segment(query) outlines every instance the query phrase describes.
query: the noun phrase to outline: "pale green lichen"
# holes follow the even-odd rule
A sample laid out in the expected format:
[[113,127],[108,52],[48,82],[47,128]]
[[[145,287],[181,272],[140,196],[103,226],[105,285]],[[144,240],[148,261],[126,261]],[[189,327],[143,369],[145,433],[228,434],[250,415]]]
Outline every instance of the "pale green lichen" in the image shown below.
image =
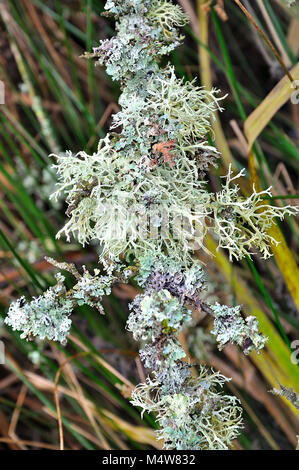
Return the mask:
[[153,0],[151,3],[149,11],[147,16],[150,22],[155,25],[159,25],[163,33],[166,38],[173,38],[177,33],[177,28],[185,26],[189,21],[187,16],[180,7],[181,6],[171,4],[169,1]]
[[74,309],[74,302],[66,296],[66,289],[63,283],[65,278],[61,274],[56,275],[57,283],[53,288],[49,288],[43,295],[33,299],[29,304],[24,297],[11,304],[4,322],[15,330],[22,331],[21,338],[31,338],[37,336],[42,339],[47,339],[61,342],[62,344],[66,344],[66,339],[71,327],[71,321],[69,317]]
[[214,224],[213,229],[218,238],[218,246],[228,250],[230,259],[241,259],[246,256],[251,257],[252,250],[258,249],[264,258],[271,257],[270,244],[279,244],[276,240],[267,233],[277,217],[281,220],[287,215],[293,215],[298,212],[298,208],[293,206],[276,207],[268,204],[266,199],[271,197],[271,188],[258,193],[253,185],[253,193],[247,198],[241,197],[239,193],[239,186],[231,183],[244,175],[244,169],[238,175],[233,175],[230,165],[225,183],[221,191],[215,194],[215,198],[212,204],[213,208],[213,216]]
[[115,277],[92,275],[85,269],[82,276],[75,270],[74,266],[64,263],[58,265],[63,269],[69,271],[77,277],[77,282],[72,289],[67,290],[64,283],[65,279],[60,273],[56,275],[56,285],[50,288],[40,296],[32,299],[30,303],[23,297],[12,303],[8,311],[5,323],[10,326],[15,330],[21,331],[21,338],[33,339],[35,337],[56,341],[65,344],[71,327],[71,321],[70,316],[74,309],[78,305],[86,304],[96,308],[102,313],[104,313],[101,303],[102,295],[108,295],[111,291],[111,285],[116,281]]
[[153,341],[156,338],[163,334],[163,331],[177,331],[183,323],[191,319],[190,311],[181,305],[178,299],[172,296],[168,290],[160,290],[159,292],[148,295],[144,294],[136,297],[131,307],[133,311],[129,317],[127,324],[128,328],[133,334],[134,339],[139,340]]
[[215,335],[220,350],[224,348],[227,344],[236,344],[240,346],[245,354],[249,354],[253,350],[258,351],[263,348],[267,340],[266,337],[259,333],[259,328],[257,319],[253,316],[249,316],[243,319],[240,312],[240,306],[232,307],[221,305],[218,302],[210,307],[215,317],[213,330],[210,332]]
[[242,426],[241,411],[238,399],[222,394],[219,390],[228,379],[216,372],[201,367],[198,378],[189,378],[182,392],[178,389],[177,393],[169,394],[165,393],[161,394],[159,383],[147,379],[146,383],[138,385],[132,395],[133,404],[142,408],[142,414],[146,411],[156,413],[161,430],[157,432],[158,438],[163,439],[165,449],[190,450],[225,450],[238,435]]

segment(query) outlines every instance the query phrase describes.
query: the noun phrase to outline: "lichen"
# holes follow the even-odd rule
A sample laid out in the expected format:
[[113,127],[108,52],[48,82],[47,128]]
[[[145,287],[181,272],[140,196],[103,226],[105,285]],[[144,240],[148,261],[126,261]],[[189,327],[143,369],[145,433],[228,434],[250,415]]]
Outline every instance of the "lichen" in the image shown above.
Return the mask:
[[57,282],[55,286],[51,287],[40,296],[34,298],[28,303],[24,296],[12,303],[8,311],[5,321],[7,325],[11,326],[13,330],[21,331],[21,338],[33,339],[35,337],[42,339],[57,341],[65,346],[72,322],[70,316],[76,306],[86,304],[94,307],[98,309],[100,313],[104,313],[101,303],[102,296],[110,294],[112,284],[116,281],[116,277],[102,276],[96,274],[92,276],[86,269],[82,275],[78,274],[73,266],[63,262],[61,269],[68,270],[77,277],[77,282],[72,289],[67,290],[64,283],[65,279],[59,272],[55,277]]
[[211,307],[215,317],[213,330],[210,332],[217,337],[216,338],[220,350],[224,348],[227,344],[235,344],[241,347],[241,348],[246,355],[250,353],[253,350],[258,351],[263,348],[267,340],[266,337],[259,333],[259,328],[257,319],[253,316],[249,316],[244,320],[240,313],[240,306],[232,307],[221,305],[217,303]]
[[226,450],[231,442],[239,433],[241,426],[241,410],[238,399],[224,395],[219,390],[228,379],[219,373],[202,367],[196,379],[190,378],[182,391],[178,388],[176,393],[161,393],[160,384],[149,379],[145,383],[138,386],[133,393],[132,398],[134,404],[142,409],[142,414],[146,411],[156,413],[161,430],[157,432],[158,438],[164,440],[165,449],[190,450]]
[[131,304],[127,328],[140,344],[140,357],[151,372],[145,383],[138,385],[132,395],[132,403],[145,412],[155,412],[160,428],[157,433],[167,449],[227,449],[241,428],[241,410],[237,399],[223,394],[221,390],[228,379],[206,368],[199,368],[198,376],[194,377],[179,338],[182,328],[191,323],[192,309],[199,309],[211,315],[214,321],[213,333],[221,348],[230,343],[238,344],[247,355],[252,350],[260,351],[267,339],[258,331],[258,321],[253,317],[242,318],[240,307],[208,303],[204,300],[205,278],[203,265],[194,259],[194,249],[204,249],[207,232],[215,233],[219,247],[228,250],[230,258],[239,260],[257,250],[266,258],[270,255],[269,245],[276,241],[267,234],[275,218],[296,213],[296,208],[288,206],[282,208],[264,204],[264,199],[271,196],[270,188],[259,193],[254,189],[250,197],[242,198],[236,179],[243,176],[243,171],[234,176],[230,168],[218,193],[209,192],[206,173],[211,166],[215,166],[220,155],[207,136],[213,137],[212,122],[222,100],[219,90],[207,90],[196,83],[179,79],[170,65],[159,66],[162,57],[175,49],[182,39],[179,29],[186,24],[187,18],[179,6],[164,0],[107,0],[104,13],[116,17],[116,35],[103,41],[85,56],[96,58],[113,80],[118,80],[121,86],[120,111],[114,115],[110,132],[99,143],[97,150],[92,156],[83,151],[74,155],[71,151],[54,157],[59,184],[53,200],[66,196],[68,221],[57,236],[74,237],[82,246],[96,239],[100,245],[100,261],[107,273],[103,275],[97,270],[92,274],[85,267],[80,274],[74,266],[52,261],[58,269],[70,271],[77,280],[72,289],[66,290],[63,275],[57,275],[57,284],[29,303],[23,298],[10,305],[6,321],[13,329],[21,331],[24,338],[38,337],[58,341],[65,344],[71,325],[70,315],[76,306],[84,304],[97,308],[103,314],[102,297],[109,294],[115,282],[128,282],[132,277],[142,291]]

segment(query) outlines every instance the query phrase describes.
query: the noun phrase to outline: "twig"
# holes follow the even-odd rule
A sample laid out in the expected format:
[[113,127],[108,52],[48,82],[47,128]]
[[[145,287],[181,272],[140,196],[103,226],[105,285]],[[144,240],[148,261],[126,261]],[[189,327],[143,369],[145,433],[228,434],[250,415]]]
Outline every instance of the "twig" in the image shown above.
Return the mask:
[[65,366],[66,365],[73,360],[78,358],[79,357],[86,356],[90,354],[90,352],[80,352],[75,355],[70,357],[65,361],[61,364],[57,371],[55,378],[54,387],[54,391],[55,401],[57,412],[57,416],[59,428],[60,450],[64,450],[64,444],[63,427],[62,423],[61,410],[59,401],[58,390],[58,384],[60,376],[62,371]]
[[[240,1],[241,0],[234,0],[235,2],[258,31],[259,33],[270,48],[273,53],[277,59],[285,73],[288,77],[291,83],[295,83],[294,79],[281,58],[278,52],[271,42],[262,30],[258,25],[252,16]],[[298,85],[296,85],[296,89],[298,89]]]

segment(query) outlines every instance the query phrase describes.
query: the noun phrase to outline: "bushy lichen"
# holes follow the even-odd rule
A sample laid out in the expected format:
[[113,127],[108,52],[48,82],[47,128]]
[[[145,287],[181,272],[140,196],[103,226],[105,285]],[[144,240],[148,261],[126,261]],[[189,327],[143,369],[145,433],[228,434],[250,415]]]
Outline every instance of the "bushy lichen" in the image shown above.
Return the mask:
[[241,425],[241,409],[237,398],[221,394],[219,390],[228,379],[216,372],[201,367],[198,378],[189,378],[182,391],[178,386],[176,393],[161,393],[160,384],[149,379],[143,384],[138,385],[132,395],[133,403],[141,408],[143,412],[155,412],[161,428],[157,433],[158,437],[164,440],[165,449],[190,450],[225,450],[239,433]]
[[257,192],[254,186],[252,193],[248,198],[241,197],[239,193],[239,186],[231,183],[244,175],[244,169],[234,177],[230,165],[225,183],[221,191],[215,194],[215,197],[212,203],[214,224],[213,229],[218,238],[219,247],[226,248],[229,253],[230,259],[235,258],[239,260],[246,256],[251,257],[253,248],[259,250],[263,258],[271,257],[270,244],[277,244],[276,240],[268,234],[268,230],[272,225],[275,218],[283,219],[286,214],[290,215],[298,213],[298,208],[293,206],[278,207],[267,204],[265,200],[267,197],[271,197],[271,188],[261,192]]
[[61,342],[62,344],[66,344],[66,339],[71,327],[71,321],[69,317],[73,310],[74,306],[74,302],[66,296],[67,291],[63,283],[64,278],[61,274],[56,275],[57,283],[55,287],[49,289],[41,296],[33,299],[29,304],[24,297],[11,304],[5,322],[15,330],[22,331],[21,338],[31,338],[37,336],[42,339],[47,339]]
[[116,278],[112,276],[102,276],[96,273],[92,276],[85,268],[83,275],[79,274],[74,266],[66,263],[58,263],[52,261],[62,269],[69,271],[76,276],[77,282],[72,289],[67,290],[64,283],[65,279],[60,273],[56,275],[56,285],[50,288],[41,295],[28,302],[22,297],[10,305],[5,322],[15,330],[21,331],[21,338],[33,339],[35,337],[56,341],[65,344],[71,327],[71,321],[70,316],[74,309],[78,305],[86,304],[96,308],[102,313],[104,313],[101,303],[102,296],[110,294],[112,284],[116,282]]
[[253,350],[258,351],[263,348],[267,340],[267,338],[259,333],[259,328],[257,319],[253,316],[249,316],[244,320],[240,313],[240,306],[232,307],[224,306],[217,303],[211,307],[215,317],[214,323],[214,327],[211,333],[216,336],[216,339],[219,345],[220,350],[230,343],[239,345],[245,354],[249,354]]

